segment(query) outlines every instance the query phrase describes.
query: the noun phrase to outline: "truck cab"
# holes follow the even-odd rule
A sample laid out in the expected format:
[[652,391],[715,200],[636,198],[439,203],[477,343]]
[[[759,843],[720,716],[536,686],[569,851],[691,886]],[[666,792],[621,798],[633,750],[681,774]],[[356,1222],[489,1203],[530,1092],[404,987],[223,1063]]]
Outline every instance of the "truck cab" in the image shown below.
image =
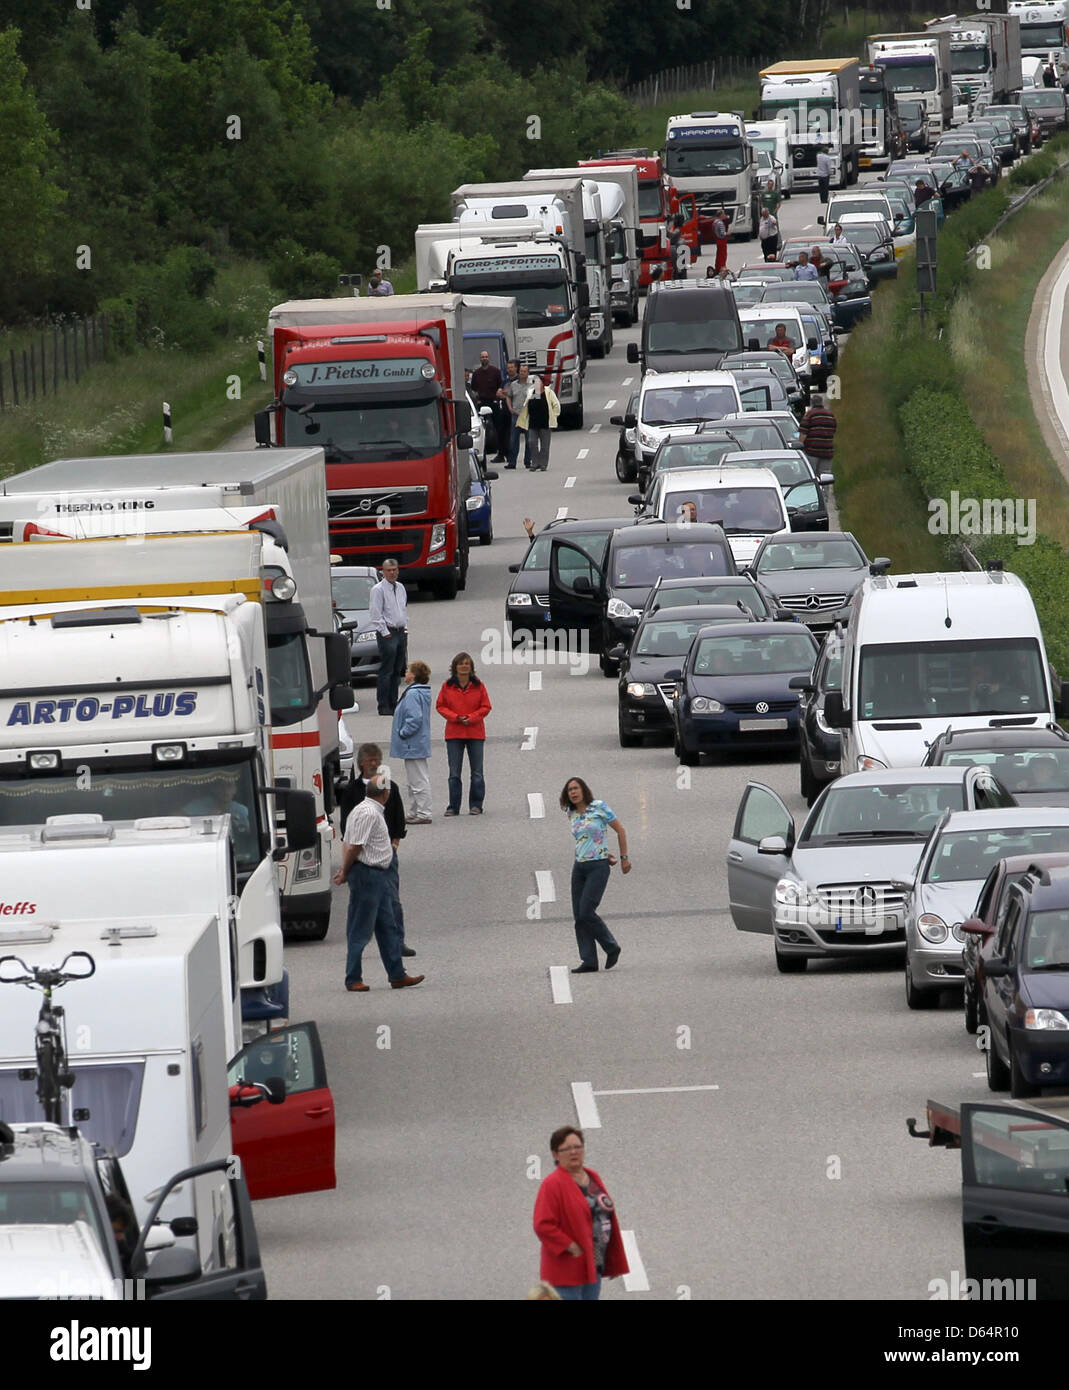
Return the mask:
[[728,214],[729,233],[744,240],[757,237],[760,210],[755,155],[746,135],[745,123],[734,113],[696,112],[667,118],[665,161],[667,176],[681,195],[693,194],[699,215],[713,217],[723,206]]

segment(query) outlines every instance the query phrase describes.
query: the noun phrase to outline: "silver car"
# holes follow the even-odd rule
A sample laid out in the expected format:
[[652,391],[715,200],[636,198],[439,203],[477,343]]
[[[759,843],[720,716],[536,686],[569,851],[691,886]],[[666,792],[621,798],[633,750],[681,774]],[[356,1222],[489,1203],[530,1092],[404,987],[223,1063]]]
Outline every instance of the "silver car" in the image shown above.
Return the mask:
[[912,1009],[934,1008],[943,989],[962,986],[964,978],[962,922],[976,913],[977,900],[990,870],[1002,859],[1023,855],[1069,852],[1069,808],[1013,807],[1008,809],[946,813],[932,832],[918,866],[915,882],[905,904],[906,938],[905,988],[907,1005]]
[[331,568],[331,589],[336,624],[349,635],[351,646],[351,678],[354,682],[375,679],[378,674],[380,662],[375,630],[370,619],[370,590],[381,577],[377,569],[370,566],[343,566]]
[[[981,767],[948,769],[901,768],[851,774],[832,782],[819,796],[796,838],[794,819],[781,798],[765,784],[748,783],[740,803],[727,856],[730,912],[737,930],[772,935],[777,967],[781,973],[802,973],[809,958],[869,956],[903,952],[905,945],[905,904],[926,839],[945,811],[984,810],[1013,804],[1011,796]],[[950,772],[955,775],[932,777],[932,772]]]

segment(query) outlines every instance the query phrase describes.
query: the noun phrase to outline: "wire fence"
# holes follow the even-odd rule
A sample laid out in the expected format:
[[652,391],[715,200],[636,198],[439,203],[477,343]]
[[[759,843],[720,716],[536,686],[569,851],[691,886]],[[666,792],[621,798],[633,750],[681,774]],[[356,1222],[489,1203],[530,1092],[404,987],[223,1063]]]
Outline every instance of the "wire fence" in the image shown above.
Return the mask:
[[741,79],[752,77],[774,59],[758,57],[730,57],[672,68],[655,74],[634,85],[624,89],[625,97],[639,107],[653,106],[676,94],[695,92],[734,85]]
[[[50,394],[54,395],[70,381],[78,382],[88,368],[108,357],[110,348],[107,318],[102,313],[91,317],[71,320],[43,329],[31,336],[27,345],[17,349],[5,345],[0,334],[0,411],[13,409]],[[20,340],[25,341],[26,335],[20,332]]]

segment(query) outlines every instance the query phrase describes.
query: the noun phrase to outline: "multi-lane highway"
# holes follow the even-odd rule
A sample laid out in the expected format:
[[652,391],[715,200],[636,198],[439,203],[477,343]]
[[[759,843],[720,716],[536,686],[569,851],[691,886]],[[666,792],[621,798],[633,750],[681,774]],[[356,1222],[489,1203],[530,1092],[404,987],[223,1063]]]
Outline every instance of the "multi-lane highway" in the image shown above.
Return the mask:
[[[606,1285],[605,1298],[930,1298],[929,1282],[962,1269],[958,1157],[910,1140],[904,1122],[933,1094],[956,1100],[987,1095],[982,1055],[964,1031],[956,1002],[920,1015],[906,1010],[901,965],[815,963],[801,978],[777,975],[768,938],[739,935],[728,916],[725,853],[736,806],[747,780],[767,781],[801,817],[797,763],[779,757],[679,768],[669,745],[622,750],[616,737],[616,682],[556,665],[501,664],[507,567],[526,553],[522,519],[627,513],[627,492],[612,471],[618,431],[609,424],[639,378],[624,356],[638,330],[618,331],[612,357],[588,366],[584,431],[555,433],[548,474],[503,473],[494,487],[495,544],[473,550],[467,591],[451,604],[412,597],[409,655],[429,662],[435,692],[457,651],[471,652],[494,705],[487,723],[486,815],[446,820],[443,721],[433,714],[434,825],[411,827],[400,858],[408,937],[426,981],[419,989],[391,992],[373,947],[365,955],[366,996],[343,990],[345,893],[337,893],[331,932],[323,943],[288,946],[293,1017],[319,1020],[338,1114],[337,1191],[258,1205],[257,1219],[272,1298],[517,1298],[537,1279],[539,1254],[530,1219],[538,1181],[549,1169],[548,1135],[565,1121],[586,1124],[587,1160],[607,1180],[628,1238],[632,1276]],[[602,910],[624,948],[618,968],[593,980],[557,969],[578,963],[568,898],[572,840],[557,797],[569,776],[582,776],[628,828],[633,873],[614,873]],[[388,741],[390,720],[376,716],[373,689],[360,690],[353,738]],[[781,207],[782,235],[816,229],[817,197],[804,193]],[[760,258],[753,242],[731,246],[731,266]]]

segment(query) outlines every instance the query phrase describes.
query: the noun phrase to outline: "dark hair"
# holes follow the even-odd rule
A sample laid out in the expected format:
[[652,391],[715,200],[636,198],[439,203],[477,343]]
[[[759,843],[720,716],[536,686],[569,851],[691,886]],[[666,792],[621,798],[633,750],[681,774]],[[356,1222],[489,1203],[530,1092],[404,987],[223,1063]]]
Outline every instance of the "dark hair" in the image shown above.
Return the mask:
[[471,664],[471,672],[470,679],[471,683],[477,685],[481,684],[476,674],[474,661],[470,654],[462,651],[455,655],[450,664],[450,675],[449,679],[455,683],[457,680],[457,667],[460,662],[467,661]]
[[137,1233],[137,1225],[135,1216],[132,1206],[126,1201],[115,1193],[107,1193],[104,1198],[110,1222],[121,1222],[125,1230],[133,1234]]
[[412,672],[415,681],[424,684],[428,683],[430,678],[431,672],[430,667],[423,661],[416,660],[409,663],[409,668]]
[[378,765],[382,763],[382,748],[377,744],[369,742],[360,745],[356,754],[356,761],[358,765],[366,759],[374,757]]
[[573,1125],[565,1125],[554,1131],[550,1139],[550,1151],[555,1154],[569,1135],[576,1135],[585,1146],[585,1139],[582,1131]]
[[574,813],[574,807],[567,796],[568,788],[573,781],[580,787],[585,805],[589,805],[594,799],[591,790],[584,780],[578,777],[568,777],[560,796],[560,805],[562,809],[570,814]]

